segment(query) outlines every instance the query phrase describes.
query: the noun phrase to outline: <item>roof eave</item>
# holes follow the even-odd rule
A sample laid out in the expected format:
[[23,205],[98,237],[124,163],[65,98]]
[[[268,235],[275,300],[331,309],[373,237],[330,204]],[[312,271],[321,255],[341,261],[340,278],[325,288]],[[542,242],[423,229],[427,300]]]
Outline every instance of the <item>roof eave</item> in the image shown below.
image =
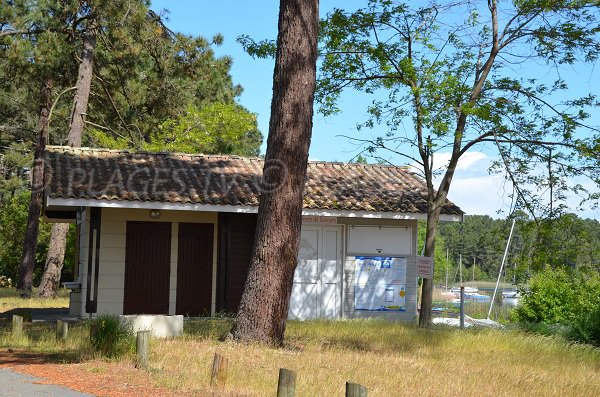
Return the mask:
[[[223,205],[144,201],[116,200],[85,199],[69,198],[56,198],[46,197],[46,209],[72,207],[89,207],[112,208],[143,209],[153,209],[183,211],[220,212],[235,213],[258,213],[258,206]],[[418,213],[384,212],[318,209],[303,209],[302,214],[309,216],[340,217],[376,219],[395,219],[426,220],[426,213]],[[440,221],[462,221],[462,214],[440,214]]]

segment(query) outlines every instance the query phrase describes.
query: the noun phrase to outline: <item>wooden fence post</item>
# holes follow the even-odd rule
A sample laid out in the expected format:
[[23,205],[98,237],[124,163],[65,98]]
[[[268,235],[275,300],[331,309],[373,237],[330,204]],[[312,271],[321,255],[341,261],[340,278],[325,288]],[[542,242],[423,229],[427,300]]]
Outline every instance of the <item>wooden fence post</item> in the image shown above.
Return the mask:
[[366,387],[362,385],[348,382],[346,382],[346,397],[366,397],[368,396],[368,392]]
[[68,333],[68,322],[59,319],[57,320],[56,329],[56,339],[59,340],[64,341],[67,339]]
[[284,368],[280,368],[279,372],[279,376],[277,393],[277,397],[294,397],[296,388],[296,373],[293,371]]
[[212,368],[210,386],[225,386],[227,378],[228,360],[227,358],[215,352]]
[[150,330],[144,331],[137,331],[136,345],[137,359],[136,368],[144,369],[148,369],[149,344],[150,336]]
[[21,338],[22,336],[23,321],[23,317],[17,315],[13,315],[12,318],[12,337],[15,338]]

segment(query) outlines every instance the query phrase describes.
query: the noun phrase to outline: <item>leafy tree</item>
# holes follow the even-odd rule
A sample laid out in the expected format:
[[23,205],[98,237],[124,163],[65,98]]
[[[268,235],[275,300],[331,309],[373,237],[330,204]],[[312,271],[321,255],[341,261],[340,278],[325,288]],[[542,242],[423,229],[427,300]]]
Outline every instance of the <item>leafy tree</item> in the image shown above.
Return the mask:
[[309,148],[312,131],[313,103],[316,74],[318,20],[318,0],[280,0],[277,48],[273,81],[273,93],[270,124],[255,238],[248,274],[232,333],[235,340],[264,342],[279,345],[283,342],[294,273],[296,266],[302,219],[302,200],[305,182]]
[[[385,99],[377,95],[368,109],[370,117],[361,127],[384,126],[387,130],[384,136],[374,139],[353,138],[364,143],[369,151],[377,154],[392,153],[418,165],[428,187],[428,208],[425,256],[433,256],[440,213],[446,201],[459,158],[478,144],[496,147],[500,157],[498,167],[502,168],[513,185],[516,204],[537,216],[541,203],[534,190],[552,188],[553,199],[561,200],[568,186],[567,179],[576,171],[600,183],[596,157],[591,154],[598,137],[586,139],[582,132],[588,108],[597,106],[596,98],[590,94],[561,102],[558,94],[567,90],[567,84],[560,76],[550,85],[538,80],[540,64],[546,64],[550,70],[579,61],[594,62],[600,50],[597,5],[595,1],[515,1],[511,3],[489,0],[485,8],[476,5],[433,2],[422,7],[382,0],[371,0],[367,7],[351,12],[338,9],[329,14],[321,27],[323,55],[318,96],[325,114],[337,112],[336,101],[344,89],[353,89],[372,94],[385,92]],[[431,280],[425,280],[419,321],[422,326],[431,323]],[[441,172],[441,182],[435,188],[433,158],[441,151],[451,151],[450,160]],[[549,163],[555,167],[550,177],[537,171]],[[464,21],[456,14],[456,10],[467,14]],[[408,123],[412,126],[412,133],[404,132]],[[517,66],[521,77],[514,77]]]
[[[222,103],[211,103],[199,109],[191,104],[181,116],[168,119],[150,133],[148,142],[144,141],[140,143],[143,150],[211,154],[232,154],[244,156],[258,156],[262,140],[262,136],[257,127],[256,116],[235,103],[228,104]],[[113,138],[96,129],[92,134],[92,139],[96,144],[96,146],[117,149],[128,147],[128,140],[121,138]]]
[[[94,67],[94,60],[96,51],[97,31],[97,22],[94,8],[90,6],[87,14],[90,18],[83,34],[83,41],[81,57],[75,87],[75,92],[67,137],[67,144],[72,147],[81,147],[87,113]],[[39,285],[38,292],[39,297],[55,297],[59,286],[66,248],[67,236],[70,227],[69,223],[55,223],[52,227],[52,232],[43,275]],[[32,207],[34,204],[33,197],[41,196],[42,172],[39,172],[40,181],[32,186]],[[43,144],[39,143],[36,150],[35,163],[43,163]],[[26,234],[25,251],[35,244],[29,240]],[[22,269],[28,264],[25,259],[27,255],[23,255]],[[37,211],[37,218],[32,218],[39,223],[39,211]],[[36,184],[40,186],[35,188]]]
[[[39,101],[39,81],[41,76],[51,76],[54,86],[53,109],[50,122],[49,142],[55,144],[73,144],[67,133],[72,120],[71,95],[78,91],[73,86],[78,77],[77,69],[87,26],[92,21],[98,26],[95,62],[86,119],[78,118],[84,125],[86,132],[93,128],[94,134],[85,134],[81,140],[88,145],[98,142],[116,142],[126,147],[139,149],[151,144],[154,129],[167,120],[173,120],[171,126],[175,128],[181,116],[190,108],[200,109],[209,117],[205,122],[218,129],[218,115],[230,115],[224,126],[241,128],[252,116],[233,101],[241,91],[241,87],[234,85],[229,74],[231,58],[216,58],[210,46],[222,43],[222,37],[217,35],[211,43],[204,38],[183,35],[173,32],[164,24],[162,16],[149,9],[149,2],[144,0],[120,0],[108,2],[71,0],[64,1],[52,0],[17,0],[0,3],[0,153],[6,150],[10,142],[36,142],[36,105]],[[255,124],[243,133],[239,132],[237,142],[232,143],[216,137],[217,150],[236,151],[238,141],[240,154],[257,153],[261,139]],[[228,105],[220,110],[214,103]]]
[[[22,190],[9,197],[5,197],[0,206],[0,274],[9,277],[13,280],[17,280],[20,266],[20,260],[23,249],[23,237],[25,233],[25,227],[27,223],[28,207],[30,200],[30,193],[24,190]],[[38,280],[41,274],[50,234],[50,225],[43,223],[40,227],[37,249],[34,258],[36,271],[33,275],[34,280]]]
[[52,80],[49,76],[43,79],[40,96],[40,105],[39,128],[38,140],[35,148],[32,175],[31,194],[25,236],[17,286],[23,296],[29,296],[31,293],[33,278],[34,263],[39,230],[39,220],[43,199],[43,191],[44,153],[48,136],[48,128],[51,105]]
[[600,311],[600,274],[587,268],[579,270],[561,267],[556,269],[545,269],[532,278],[529,285],[529,290],[525,292],[521,304],[514,310],[514,317],[516,321],[527,323],[540,323],[549,325],[558,324],[569,328],[568,335],[581,341],[600,345],[600,323],[597,316]]
[[[565,266],[578,268],[583,267],[600,270],[600,222],[592,219],[582,219],[573,214],[564,214],[555,218],[536,221],[527,217],[524,213],[515,213],[512,217],[518,217],[510,248],[506,272],[506,280],[514,280],[518,284],[524,284],[531,275],[548,267],[557,268]],[[453,223],[441,223],[438,234],[444,241],[437,243],[448,248],[454,263],[462,254],[464,263],[470,266],[474,257],[477,264],[486,273],[487,277],[496,277],[505,247],[510,225],[509,219],[493,219],[488,216],[473,215],[465,216],[463,224]]]
[[[427,185],[428,207],[425,256],[433,256],[440,213],[445,203],[459,159],[477,145],[497,150],[499,159],[495,169],[503,171],[515,190],[512,195],[517,209],[524,209],[537,218],[553,213],[554,207],[546,208],[538,195],[550,190],[553,202],[564,199],[565,190],[571,188],[593,200],[598,200],[598,192],[586,192],[581,185],[569,186],[568,179],[574,174],[589,177],[594,185],[600,184],[599,149],[599,130],[585,125],[589,109],[598,106],[595,95],[585,94],[580,98],[560,99],[569,93],[567,83],[561,76],[560,67],[581,62],[596,62],[600,49],[597,1],[524,0],[504,1],[488,0],[486,6],[477,3],[433,2],[415,5],[382,0],[370,0],[367,6],[352,12],[336,8],[321,24],[321,65],[316,96],[325,115],[338,112],[337,102],[342,92],[349,89],[361,91],[374,96],[367,120],[359,125],[359,130],[379,126],[387,130],[381,137],[350,138],[365,145],[367,152],[386,161],[391,154],[417,165]],[[431,320],[431,280],[424,280],[419,323],[426,326]],[[272,43],[257,43],[245,36],[239,39],[251,54],[264,57],[272,48]],[[441,152],[450,152],[450,159],[442,170],[435,169],[433,160]],[[540,80],[538,76],[554,72],[557,78],[549,83]],[[439,174],[442,180],[436,188],[433,177]]]

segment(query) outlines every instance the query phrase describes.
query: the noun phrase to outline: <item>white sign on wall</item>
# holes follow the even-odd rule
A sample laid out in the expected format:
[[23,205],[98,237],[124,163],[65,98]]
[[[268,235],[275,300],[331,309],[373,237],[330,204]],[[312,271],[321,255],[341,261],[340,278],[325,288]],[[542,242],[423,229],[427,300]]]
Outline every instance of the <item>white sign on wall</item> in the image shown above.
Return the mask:
[[355,256],[355,310],[382,311],[404,311],[406,307],[405,301],[406,289],[406,258],[402,257],[377,257]]
[[433,279],[433,258],[429,257],[418,256],[416,259],[417,273],[417,277],[425,278],[429,279]]

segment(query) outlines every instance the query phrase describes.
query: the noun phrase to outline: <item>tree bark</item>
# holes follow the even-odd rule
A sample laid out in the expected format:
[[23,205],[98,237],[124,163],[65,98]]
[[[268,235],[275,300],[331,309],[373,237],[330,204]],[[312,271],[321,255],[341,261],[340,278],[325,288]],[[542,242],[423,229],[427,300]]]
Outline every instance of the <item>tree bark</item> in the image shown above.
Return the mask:
[[273,83],[273,93],[269,131],[256,233],[249,271],[232,333],[234,339],[247,342],[255,341],[278,345],[283,342],[294,273],[296,267],[302,217],[302,203],[312,126],[314,92],[316,83],[317,38],[318,28],[318,0],[280,0],[277,47]]
[[38,296],[48,298],[55,297],[59,286],[62,268],[64,260],[66,242],[66,238],[70,225],[67,223],[54,223],[52,227],[52,238],[49,245],[47,257],[45,263],[44,271],[38,291]]
[[[419,316],[419,325],[427,327],[432,323],[432,306],[433,284],[433,279],[428,279],[424,278],[422,281],[421,298]],[[427,218],[424,255],[426,257],[435,257],[435,243],[440,214],[441,212],[441,206],[440,206],[432,211],[428,211]]]
[[29,206],[26,230],[17,286],[21,296],[28,297],[31,295],[33,274],[39,229],[39,221],[43,197],[43,187],[44,153],[46,144],[48,137],[48,119],[51,106],[51,96],[53,83],[52,79],[48,78],[43,81],[40,96],[40,105],[39,128],[38,140],[34,154],[34,160],[32,172],[32,176],[31,197]]
[[[86,30],[84,37],[81,61],[79,66],[73,110],[71,115],[70,126],[68,134],[68,145],[72,147],[80,147],[81,145],[91,86],[95,54],[96,38],[96,27],[92,20]],[[39,297],[55,297],[58,289],[62,268],[63,267],[67,235],[69,228],[69,224],[54,224],[52,230],[50,245],[48,251],[43,274],[38,291]]]

